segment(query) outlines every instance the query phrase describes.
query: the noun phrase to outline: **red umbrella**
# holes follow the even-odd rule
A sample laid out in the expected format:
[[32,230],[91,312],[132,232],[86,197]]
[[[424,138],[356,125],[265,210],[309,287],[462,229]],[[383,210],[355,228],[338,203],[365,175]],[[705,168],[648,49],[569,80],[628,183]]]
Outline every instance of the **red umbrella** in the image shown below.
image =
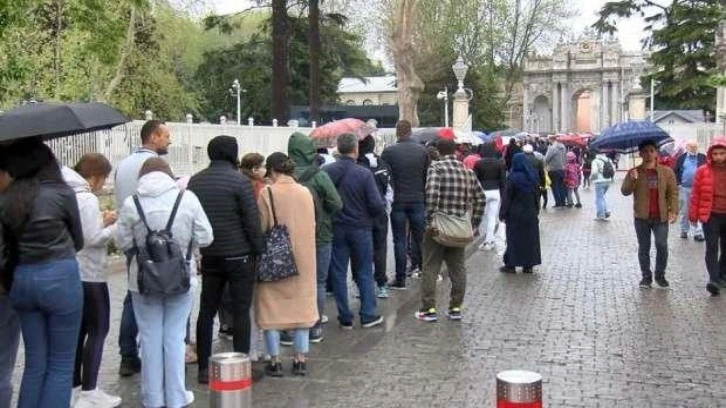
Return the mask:
[[583,148],[587,146],[588,141],[591,136],[590,134],[558,134],[556,136],[557,140],[566,145],[570,146]]
[[312,130],[310,136],[318,145],[325,146],[332,146],[335,144],[337,137],[343,134],[348,133],[354,134],[360,140],[371,134],[377,130],[375,126],[369,124],[358,119],[352,118],[344,119],[330,122]]

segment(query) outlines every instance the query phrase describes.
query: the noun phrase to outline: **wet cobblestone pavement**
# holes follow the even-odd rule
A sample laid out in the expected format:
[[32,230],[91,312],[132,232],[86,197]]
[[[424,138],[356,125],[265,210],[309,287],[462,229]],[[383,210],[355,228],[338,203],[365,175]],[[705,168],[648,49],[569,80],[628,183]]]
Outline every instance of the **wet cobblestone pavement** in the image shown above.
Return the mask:
[[[543,264],[531,275],[499,273],[500,259],[492,252],[475,251],[468,261],[469,275],[463,322],[450,322],[441,314],[438,323],[417,322],[412,316],[419,304],[418,281],[413,280],[407,292],[392,291],[391,298],[378,303],[387,320],[378,328],[341,331],[335,324],[334,301],[329,297],[327,310],[331,323],[327,325],[325,341],[311,347],[308,377],[265,378],[253,385],[254,408],[311,407],[495,407],[495,373],[509,369],[525,369],[542,373],[545,407],[726,407],[726,365],[726,322],[722,316],[726,298],[710,298],[704,288],[706,276],[703,259],[703,244],[679,238],[678,227],[672,225],[669,239],[670,257],[667,275],[673,290],[640,289],[631,201],[619,194],[619,182],[608,191],[613,217],[607,224],[594,221],[594,191],[583,191],[583,209],[546,210],[541,217]],[[100,387],[124,397],[123,407],[139,407],[139,376],[121,379],[116,373],[119,362],[117,338],[122,299],[125,291],[124,274],[119,271],[112,274],[112,323],[101,371]],[[187,366],[187,385],[196,393],[195,407],[208,407],[208,391],[196,384],[196,365]],[[440,283],[440,301],[448,298],[449,282]],[[216,350],[231,350],[231,341],[217,340]],[[19,384],[23,361],[21,349],[14,383]],[[284,368],[289,371],[291,363],[286,359]]]

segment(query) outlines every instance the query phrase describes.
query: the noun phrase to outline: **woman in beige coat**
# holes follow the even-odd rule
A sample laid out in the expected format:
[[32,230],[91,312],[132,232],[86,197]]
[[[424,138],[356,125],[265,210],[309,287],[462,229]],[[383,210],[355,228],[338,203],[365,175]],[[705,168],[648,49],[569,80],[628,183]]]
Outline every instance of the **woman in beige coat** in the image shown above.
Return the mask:
[[283,375],[280,357],[280,330],[291,329],[293,334],[295,354],[293,361],[293,375],[307,375],[306,355],[309,349],[309,330],[318,319],[316,300],[316,259],[315,236],[315,213],[312,195],[307,188],[297,183],[293,177],[294,162],[283,153],[277,152],[269,156],[266,161],[267,172],[274,184],[263,189],[258,200],[260,211],[263,231],[267,231],[274,225],[270,200],[270,193],[273,198],[275,212],[278,224],[287,226],[290,236],[295,261],[299,275],[274,282],[259,282],[256,288],[255,312],[257,324],[264,331],[267,351],[272,356],[265,369],[267,375],[278,377]]

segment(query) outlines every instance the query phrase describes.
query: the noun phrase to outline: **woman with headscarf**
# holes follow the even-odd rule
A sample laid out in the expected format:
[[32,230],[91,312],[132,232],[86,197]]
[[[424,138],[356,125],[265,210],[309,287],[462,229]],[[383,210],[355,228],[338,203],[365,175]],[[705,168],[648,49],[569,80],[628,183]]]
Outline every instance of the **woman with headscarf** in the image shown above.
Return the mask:
[[532,273],[534,266],[541,264],[541,256],[538,215],[539,211],[538,199],[539,191],[538,176],[530,161],[525,154],[519,153],[513,156],[511,170],[507,179],[499,216],[502,221],[506,222],[506,235],[507,247],[503,259],[505,265],[500,268],[500,272],[515,273],[517,267],[522,267],[524,273]]

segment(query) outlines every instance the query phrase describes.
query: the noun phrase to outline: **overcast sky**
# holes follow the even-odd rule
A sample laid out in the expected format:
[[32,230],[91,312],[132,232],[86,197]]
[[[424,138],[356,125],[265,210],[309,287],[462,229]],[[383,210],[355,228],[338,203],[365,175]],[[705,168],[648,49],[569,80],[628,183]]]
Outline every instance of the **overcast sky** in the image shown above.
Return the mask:
[[[640,50],[641,46],[640,41],[643,36],[642,30],[645,25],[641,18],[632,18],[618,20],[618,36],[622,47],[626,50]],[[571,0],[573,5],[579,9],[580,13],[579,17],[573,19],[572,25],[576,34],[580,33],[592,24],[597,20],[597,13],[602,6],[608,1],[613,0]],[[222,13],[228,13],[242,10],[250,6],[250,2],[245,0],[210,0],[217,12]]]

